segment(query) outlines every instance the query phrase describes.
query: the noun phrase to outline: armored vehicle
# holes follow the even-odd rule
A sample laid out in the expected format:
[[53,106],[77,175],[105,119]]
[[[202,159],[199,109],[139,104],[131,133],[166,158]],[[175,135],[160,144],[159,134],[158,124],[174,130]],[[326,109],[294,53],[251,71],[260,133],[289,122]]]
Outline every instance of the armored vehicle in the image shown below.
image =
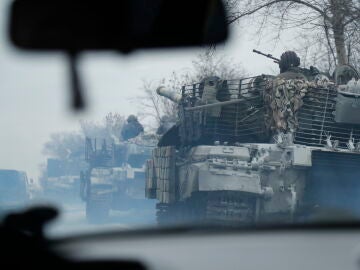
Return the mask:
[[86,169],[88,166],[84,160],[76,159],[72,159],[71,157],[66,159],[59,159],[49,158],[47,159],[46,174],[42,182],[43,190],[45,196],[54,200],[59,200],[63,201],[66,200],[71,201],[79,199],[78,194],[80,183],[80,172]]
[[105,221],[108,216],[111,209],[116,210],[128,209],[146,203],[144,192],[145,172],[145,166],[146,160],[150,158],[151,152],[155,145],[155,142],[148,138],[141,137],[132,139],[125,142],[113,143],[109,146],[104,140],[99,150],[95,140],[93,141],[89,138],[86,139],[85,152],[85,158],[89,165],[89,169],[81,174],[80,196],[86,203],[86,214],[87,218],[90,222]]
[[0,172],[0,215],[4,211],[10,210],[15,208],[22,207],[26,205],[30,198],[30,184],[28,179],[26,173],[22,171],[12,170],[8,170],[2,169]]
[[260,222],[290,222],[312,218],[315,212],[340,209],[350,209],[358,213],[357,206],[360,202],[360,94],[360,82],[356,76],[340,85],[320,74],[311,80],[302,77],[292,79],[264,75],[248,78],[229,80],[222,80],[216,77],[207,78],[199,83],[183,86],[179,93],[161,87],[157,89],[158,94],[178,103],[178,123],[161,138],[157,147],[153,152],[152,159],[147,162],[146,181],[146,197],[158,199],[157,210],[158,222],[212,222],[224,224],[246,224]]

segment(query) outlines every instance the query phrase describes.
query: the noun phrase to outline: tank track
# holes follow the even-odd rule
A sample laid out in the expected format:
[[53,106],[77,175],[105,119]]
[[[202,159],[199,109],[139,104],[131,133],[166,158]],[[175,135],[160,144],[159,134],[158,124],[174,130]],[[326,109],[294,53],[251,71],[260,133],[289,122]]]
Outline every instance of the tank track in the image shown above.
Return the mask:
[[157,218],[158,224],[201,223],[230,226],[233,225],[242,225],[254,223],[256,219],[256,197],[244,195],[240,192],[201,192],[194,194],[191,198],[184,202],[178,202],[171,204],[157,204]]
[[219,223],[217,222],[228,224],[234,223],[239,224],[248,224],[254,222],[255,218],[255,203],[240,197],[219,196],[219,197],[212,198],[207,202],[206,209],[206,220],[215,223]]

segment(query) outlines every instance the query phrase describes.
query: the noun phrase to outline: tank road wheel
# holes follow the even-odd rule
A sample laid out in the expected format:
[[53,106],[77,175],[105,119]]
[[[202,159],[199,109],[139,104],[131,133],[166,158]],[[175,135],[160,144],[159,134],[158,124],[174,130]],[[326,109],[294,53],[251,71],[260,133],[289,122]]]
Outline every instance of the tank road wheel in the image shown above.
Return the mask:
[[110,209],[110,202],[106,201],[94,200],[87,200],[86,205],[86,218],[89,223],[102,223],[108,220]]

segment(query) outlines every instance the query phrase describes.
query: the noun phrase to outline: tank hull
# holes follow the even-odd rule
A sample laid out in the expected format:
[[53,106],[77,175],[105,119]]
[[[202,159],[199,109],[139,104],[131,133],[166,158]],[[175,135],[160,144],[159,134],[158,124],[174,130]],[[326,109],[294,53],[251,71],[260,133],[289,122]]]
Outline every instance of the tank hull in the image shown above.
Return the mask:
[[[210,89],[204,82],[183,87],[179,106],[178,143],[169,145],[161,144],[154,152],[151,160],[147,162],[146,197],[159,200],[158,209],[159,222],[176,219],[229,223],[286,222],[308,220],[318,209],[341,208],[358,204],[357,199],[358,182],[355,175],[359,175],[358,161],[360,154],[360,125],[357,119],[349,122],[349,115],[358,109],[356,96],[347,102],[353,104],[350,114],[342,101],[340,87],[323,76],[315,77],[310,82],[306,79],[264,76],[235,80],[218,80]],[[342,205],[336,202],[338,198],[348,203]]]
[[[315,209],[331,207],[339,196],[347,197],[343,187],[351,182],[352,187],[360,186],[357,182],[355,177],[360,171],[356,164],[360,159],[360,153],[343,150],[334,151],[326,148],[297,145],[281,146],[277,144],[246,144],[239,146],[193,146],[185,155],[169,147],[156,148],[152,161],[148,162],[146,178],[146,193],[148,198],[159,200],[157,207],[159,223],[178,222],[205,222],[227,224],[245,224],[261,222],[290,222],[296,220],[305,220]],[[347,206],[358,202],[347,199]],[[354,168],[348,170],[350,165]],[[329,165],[328,160],[333,160]]]

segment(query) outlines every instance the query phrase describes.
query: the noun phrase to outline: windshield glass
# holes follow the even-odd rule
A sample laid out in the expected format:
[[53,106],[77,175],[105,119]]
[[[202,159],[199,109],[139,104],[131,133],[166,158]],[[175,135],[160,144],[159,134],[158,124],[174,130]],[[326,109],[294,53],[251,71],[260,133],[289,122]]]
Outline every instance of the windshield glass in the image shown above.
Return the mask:
[[248,1],[246,6],[240,1],[225,1],[231,35],[225,43],[216,46],[181,49],[141,50],[125,56],[114,52],[90,52],[81,54],[79,65],[87,106],[83,112],[75,112],[70,107],[69,72],[65,55],[58,53],[28,53],[14,48],[6,35],[9,0],[0,0],[0,82],[1,141],[0,164],[0,208],[3,214],[34,205],[50,205],[60,209],[61,215],[48,229],[48,235],[56,236],[108,229],[129,229],[151,226],[190,224],[205,226],[209,224],[238,226],[268,223],[273,224],[355,220],[360,216],[360,94],[359,69],[360,46],[357,28],[359,5],[358,1],[348,1],[348,9],[337,8],[338,1],[303,1],[309,4],[288,1],[289,6],[271,1]]
[[9,170],[0,170],[0,194],[1,207],[7,204],[11,204],[18,203],[22,202],[26,200],[28,195],[27,192],[27,180],[23,173],[17,171]]

